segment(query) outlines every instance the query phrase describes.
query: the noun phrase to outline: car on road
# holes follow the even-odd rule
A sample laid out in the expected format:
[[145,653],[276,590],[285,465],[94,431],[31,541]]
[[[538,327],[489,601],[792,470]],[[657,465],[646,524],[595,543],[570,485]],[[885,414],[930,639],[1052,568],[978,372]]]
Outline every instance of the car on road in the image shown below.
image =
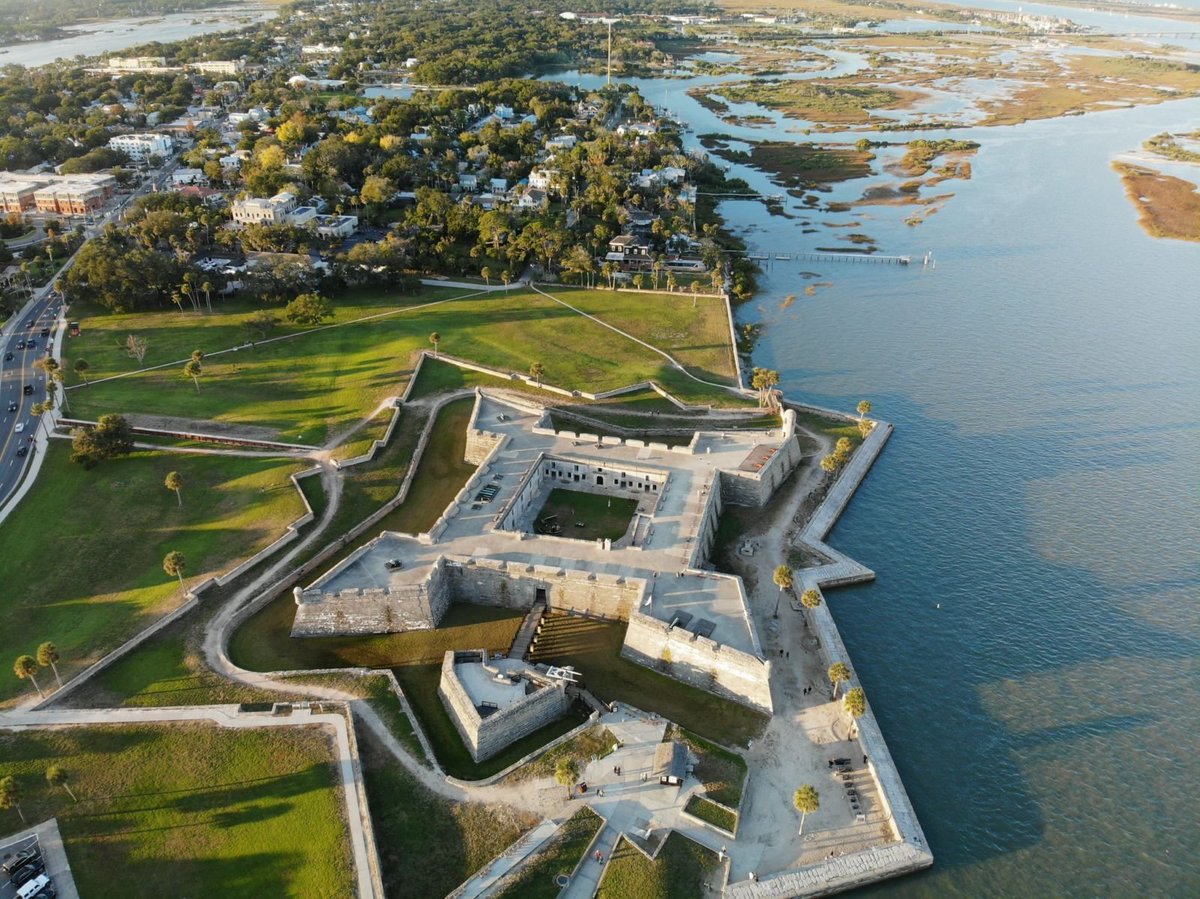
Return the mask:
[[39,852],[37,848],[30,847],[19,851],[1,865],[0,866],[0,871],[6,874],[10,874],[27,863],[31,860],[39,857]]
[[15,401],[11,401],[8,405],[8,412],[15,412],[19,409],[19,404]]
[[22,350],[26,348],[26,342],[23,340],[19,340],[16,345],[17,350]]
[[36,349],[37,345],[36,341],[32,340],[28,340],[26,345],[28,349]]
[[28,449],[26,445],[22,445],[17,448],[15,455],[18,457],[23,457],[27,455]]
[[50,337],[51,329],[47,327],[42,328],[40,333],[42,337]]
[[26,395],[32,395],[34,391],[34,384],[25,384],[22,392]]
[[15,355],[11,352],[6,352],[5,357],[4,356],[5,361],[12,361]]
[[20,422],[15,425],[14,432],[19,434],[23,432],[25,428],[25,422]]

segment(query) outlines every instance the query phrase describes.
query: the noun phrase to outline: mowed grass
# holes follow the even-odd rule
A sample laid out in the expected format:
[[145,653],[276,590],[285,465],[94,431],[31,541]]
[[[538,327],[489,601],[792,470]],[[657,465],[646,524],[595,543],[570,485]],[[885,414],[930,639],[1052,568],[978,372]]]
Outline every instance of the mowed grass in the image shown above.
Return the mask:
[[606,323],[624,331],[671,355],[697,377],[729,385],[736,384],[736,364],[725,300],[721,297],[706,295],[674,294],[577,290],[557,287],[548,292]]
[[597,892],[598,899],[694,899],[705,894],[704,883],[718,867],[719,861],[716,853],[676,833],[671,833],[658,856],[653,862],[623,839],[617,844]]
[[559,488],[554,488],[537,514],[539,532],[550,533],[547,529],[555,525],[562,529],[557,536],[583,540],[611,539],[616,540],[625,535],[639,504],[635,499],[609,496]]
[[[11,654],[32,653],[41,641],[53,641],[61,652],[60,670],[65,677],[85,667],[182,601],[179,582],[163,571],[162,560],[169,551],[179,550],[186,558],[185,582],[190,585],[222,571],[269,544],[303,513],[303,504],[288,476],[307,466],[290,460],[193,455],[145,451],[104,463],[90,472],[69,462],[70,446],[64,441],[52,441],[37,483],[0,529],[0,612],[5,622],[5,644]],[[0,699],[8,699],[31,688],[10,674],[0,679]],[[165,475],[174,469],[183,478],[183,507],[164,485]],[[38,676],[43,689],[54,682],[47,670]]]
[[[381,865],[386,895],[392,899],[427,899],[448,894],[537,823],[536,817],[502,806],[451,802],[428,791],[409,775],[364,729],[358,737],[364,764],[364,779]],[[346,895],[330,891],[327,896]]]
[[[83,418],[110,412],[130,412],[266,426],[287,439],[318,445],[372,411],[384,397],[401,394],[421,349],[430,348],[429,334],[439,332],[441,351],[504,370],[526,372],[535,361],[546,366],[546,381],[566,388],[600,392],[654,378],[693,402],[738,402],[730,393],[689,380],[653,351],[536,293],[517,291],[506,294],[465,295],[431,305],[422,305],[445,298],[444,288],[435,294],[381,299],[356,293],[337,300],[338,321],[349,323],[218,355],[211,354],[245,342],[244,322],[252,312],[245,305],[209,316],[170,312],[124,315],[92,314],[82,318],[83,335],[67,343],[67,370],[78,357],[88,360],[91,385],[71,392],[72,411]],[[118,346],[130,332],[146,339],[150,349],[143,364],[180,363],[96,384],[97,379],[139,368]],[[198,392],[182,374],[182,361],[197,347],[207,354]],[[395,314],[354,325],[352,319],[396,308]],[[297,333],[290,325],[277,333]],[[587,302],[588,291],[573,297]]]
[[587,848],[604,823],[600,816],[585,806],[579,810],[556,831],[548,845],[530,862],[523,867],[513,882],[496,895],[505,899],[556,899],[563,889],[555,880],[560,875],[570,876]]
[[[22,809],[30,823],[56,815],[76,884],[82,896],[350,896],[353,892],[353,870],[329,736],[314,728],[278,730],[230,730],[204,725],[85,727],[0,734],[0,777],[14,775],[22,794]],[[45,772],[49,764],[61,765],[79,802],[46,783]],[[0,811],[0,828],[9,833],[23,827],[15,810]]]
[[545,617],[542,633],[530,655],[533,661],[557,665],[571,665],[581,672],[583,685],[602,700],[623,702],[650,712],[655,712],[706,738],[730,745],[744,745],[762,732],[768,720],[767,716],[741,705],[721,698],[620,657],[627,624],[621,622],[604,622],[558,613]]

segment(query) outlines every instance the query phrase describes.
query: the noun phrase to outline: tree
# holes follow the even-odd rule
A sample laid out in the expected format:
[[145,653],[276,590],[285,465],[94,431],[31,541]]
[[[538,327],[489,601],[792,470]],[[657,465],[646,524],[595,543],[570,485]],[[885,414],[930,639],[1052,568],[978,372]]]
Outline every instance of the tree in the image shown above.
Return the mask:
[[772,578],[774,583],[780,588],[777,594],[777,600],[773,617],[778,618],[780,600],[784,589],[791,589],[793,585],[793,573],[791,568],[785,564],[781,564],[774,569]]
[[851,676],[851,672],[848,666],[843,662],[837,662],[830,666],[827,673],[830,681],[833,685],[834,689],[834,699],[836,699],[841,684],[850,680]]
[[140,364],[144,361],[147,350],[147,344],[146,340],[136,335],[129,334],[124,342],[123,347],[128,355],[136,360]]
[[493,274],[489,266],[483,266],[480,272],[480,276],[484,279],[487,286],[490,286],[490,279]]
[[853,451],[853,444],[849,437],[840,437],[835,444],[835,454],[840,457],[843,463],[848,460]]
[[62,687],[62,682],[55,663],[59,660],[60,656],[56,646],[53,642],[47,641],[40,644],[37,650],[36,657],[37,663],[42,667],[50,667],[60,688]]
[[[58,361],[52,357],[46,356],[35,361],[34,367],[40,369],[46,373],[48,380],[52,381],[57,385],[61,386],[65,385],[65,375]],[[69,411],[69,407],[65,389],[63,391],[63,407]]]
[[17,810],[23,824],[26,822],[20,806],[20,791],[13,776],[6,776],[0,780],[0,808],[5,810],[13,808]]
[[278,323],[278,319],[268,310],[262,309],[257,311],[244,322],[244,327],[253,334],[257,334],[260,339],[265,339],[269,333]]
[[284,318],[293,323],[314,326],[319,324],[324,320],[333,317],[333,311],[327,300],[318,293],[301,293],[286,305],[284,312]]
[[512,278],[511,272],[507,269],[504,269],[501,273],[500,277],[506,289],[511,282]]
[[435,331],[430,334],[429,340],[433,347],[434,359],[438,358],[438,349],[441,339],[440,333]]
[[811,610],[817,608],[821,603],[821,595],[818,590],[810,588],[802,593],[801,597],[801,601],[805,608]]
[[184,555],[178,551],[171,551],[165,557],[163,563],[164,572],[169,575],[176,576],[179,580],[182,591],[184,588],[183,576],[186,566],[186,560]]
[[559,758],[555,768],[555,778],[557,783],[567,788],[567,795],[570,799],[571,791],[571,787],[578,781],[579,771],[578,764],[575,759],[569,757]]
[[181,492],[183,484],[183,479],[178,471],[171,471],[166,476],[164,484],[166,488],[172,490],[176,493],[179,507],[182,507],[182,501]]
[[186,363],[183,369],[183,376],[192,378],[198,394],[200,392],[199,379],[202,372],[202,365],[193,358]]
[[35,659],[31,656],[26,654],[18,657],[14,664],[14,672],[19,679],[29,679],[41,697],[45,695],[36,681],[37,664]]
[[811,784],[804,784],[796,790],[793,797],[793,803],[796,809],[800,812],[802,817],[798,835],[802,836],[807,814],[817,812],[820,806],[819,793]]
[[820,461],[820,467],[827,473],[831,474],[836,473],[840,465],[838,458],[835,454],[830,454],[823,457]]
[[73,801],[78,802],[78,799],[73,792],[68,782],[69,777],[66,771],[60,765],[52,765],[46,769],[46,780],[52,786],[61,786],[71,797]]
[[850,717],[855,725],[857,721],[866,711],[866,706],[865,693],[861,687],[855,687],[847,692],[843,701],[843,705],[846,712]]
[[48,412],[52,411],[53,407],[52,399],[45,401],[32,404],[31,408],[31,412],[38,417],[38,421],[48,438],[49,436],[49,430],[46,426],[43,416]]
[[76,374],[84,380],[85,385],[89,383],[86,374],[90,367],[89,363],[84,358],[78,358],[73,365],[73,369]]
[[71,461],[90,469],[102,461],[130,453],[133,448],[132,431],[125,417],[115,414],[102,415],[94,428],[80,428],[73,431],[73,450]]
[[536,383],[539,388],[542,386],[542,379],[545,374],[545,368],[543,364],[539,362],[534,362],[530,368],[530,375],[535,379]]
[[759,406],[764,407],[773,404],[773,390],[779,382],[779,372],[759,367],[755,367],[752,371],[751,384],[752,388],[757,391]]
[[864,420],[864,417],[870,413],[872,408],[871,403],[867,400],[862,400],[857,405],[857,410],[860,422]]

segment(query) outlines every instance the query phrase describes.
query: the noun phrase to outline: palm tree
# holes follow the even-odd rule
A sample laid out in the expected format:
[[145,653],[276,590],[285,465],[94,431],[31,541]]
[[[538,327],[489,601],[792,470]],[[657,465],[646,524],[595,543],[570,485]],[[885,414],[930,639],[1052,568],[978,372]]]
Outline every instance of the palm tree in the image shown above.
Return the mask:
[[851,672],[848,666],[843,662],[835,662],[828,670],[828,677],[834,687],[834,698],[835,700],[841,683],[849,681],[851,677]]
[[210,314],[212,313],[211,300],[212,283],[206,280],[201,285],[201,289],[204,293],[207,307]]
[[435,331],[430,334],[429,340],[433,347],[434,355],[434,359],[438,358],[438,349],[441,338],[440,333]]
[[772,578],[774,583],[779,587],[779,591],[777,595],[777,600],[773,617],[778,618],[780,601],[784,589],[791,589],[793,585],[793,573],[791,568],[785,564],[781,564],[774,569]]
[[31,412],[38,417],[38,421],[47,437],[49,437],[49,430],[45,424],[44,415],[53,409],[53,404],[51,400],[32,404],[31,408]]
[[176,493],[179,507],[182,507],[181,491],[183,484],[183,479],[178,471],[171,471],[166,476],[164,484],[166,488],[172,490]]
[[52,670],[59,688],[62,688],[62,681],[56,666],[56,662],[60,659],[60,655],[55,644],[49,640],[40,644],[37,650],[36,657],[37,663],[42,667],[50,667]]
[[501,272],[500,277],[506,289],[510,283],[512,278],[511,272],[506,269]]
[[543,364],[539,362],[534,362],[530,368],[530,375],[535,378],[536,383],[539,388],[542,386],[542,379],[545,374],[545,368]]
[[185,365],[183,371],[184,376],[189,377],[193,380],[195,386],[198,394],[200,391],[199,382],[199,378],[202,372],[201,365],[195,359],[191,359]]
[[73,368],[76,374],[84,380],[85,385],[89,383],[86,374],[90,367],[89,363],[84,359],[80,358],[75,361]]
[[481,268],[480,275],[485,281],[486,285],[490,286],[490,279],[492,276],[492,272],[489,266],[485,266]]
[[567,788],[567,795],[570,799],[571,791],[571,787],[578,779],[579,774],[578,765],[575,759],[568,757],[563,757],[557,763],[555,769],[555,778],[557,783]]
[[186,566],[186,560],[184,555],[178,551],[171,551],[165,556],[163,564],[164,572],[169,575],[176,576],[179,580],[182,592],[184,588],[183,576]]
[[678,283],[677,275],[673,272],[669,271],[667,274],[667,288],[669,292],[674,292]]
[[820,467],[827,473],[832,474],[836,472],[840,466],[839,460],[835,454],[830,454],[823,457],[820,462]]
[[857,410],[859,417],[859,422],[863,421],[864,417],[871,412],[871,403],[867,400],[862,400],[857,405]]
[[18,657],[14,664],[14,672],[18,678],[25,679],[29,679],[37,691],[40,697],[44,698],[45,695],[38,684],[35,677],[37,666],[36,660],[31,656],[26,654]]
[[15,780],[14,776],[6,776],[0,780],[0,809],[6,810],[12,808],[17,810],[23,824],[26,822],[20,806],[20,793]]
[[802,592],[801,601],[805,608],[811,610],[817,608],[821,603],[821,595],[819,591],[813,588],[811,588]]
[[793,797],[793,804],[802,816],[798,835],[802,836],[807,814],[817,812],[820,806],[819,793],[811,784],[804,784],[796,790]]
[[52,765],[46,769],[46,780],[52,786],[60,786],[65,789],[74,801],[78,803],[78,799],[73,792],[68,782],[68,774],[60,765]]
[[852,720],[852,724],[856,725],[856,720],[865,713],[866,707],[865,693],[861,687],[855,687],[847,692],[843,701],[844,708],[846,712]]

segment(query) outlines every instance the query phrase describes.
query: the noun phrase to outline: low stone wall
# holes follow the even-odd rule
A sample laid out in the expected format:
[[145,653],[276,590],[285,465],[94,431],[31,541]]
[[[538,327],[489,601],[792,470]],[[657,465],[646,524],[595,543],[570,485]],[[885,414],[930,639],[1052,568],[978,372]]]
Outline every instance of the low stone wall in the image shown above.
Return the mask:
[[635,611],[631,616],[621,656],[664,673],[683,682],[770,714],[773,710],[770,689],[771,663],[755,656],[697,635],[682,628],[671,628],[669,624]]

